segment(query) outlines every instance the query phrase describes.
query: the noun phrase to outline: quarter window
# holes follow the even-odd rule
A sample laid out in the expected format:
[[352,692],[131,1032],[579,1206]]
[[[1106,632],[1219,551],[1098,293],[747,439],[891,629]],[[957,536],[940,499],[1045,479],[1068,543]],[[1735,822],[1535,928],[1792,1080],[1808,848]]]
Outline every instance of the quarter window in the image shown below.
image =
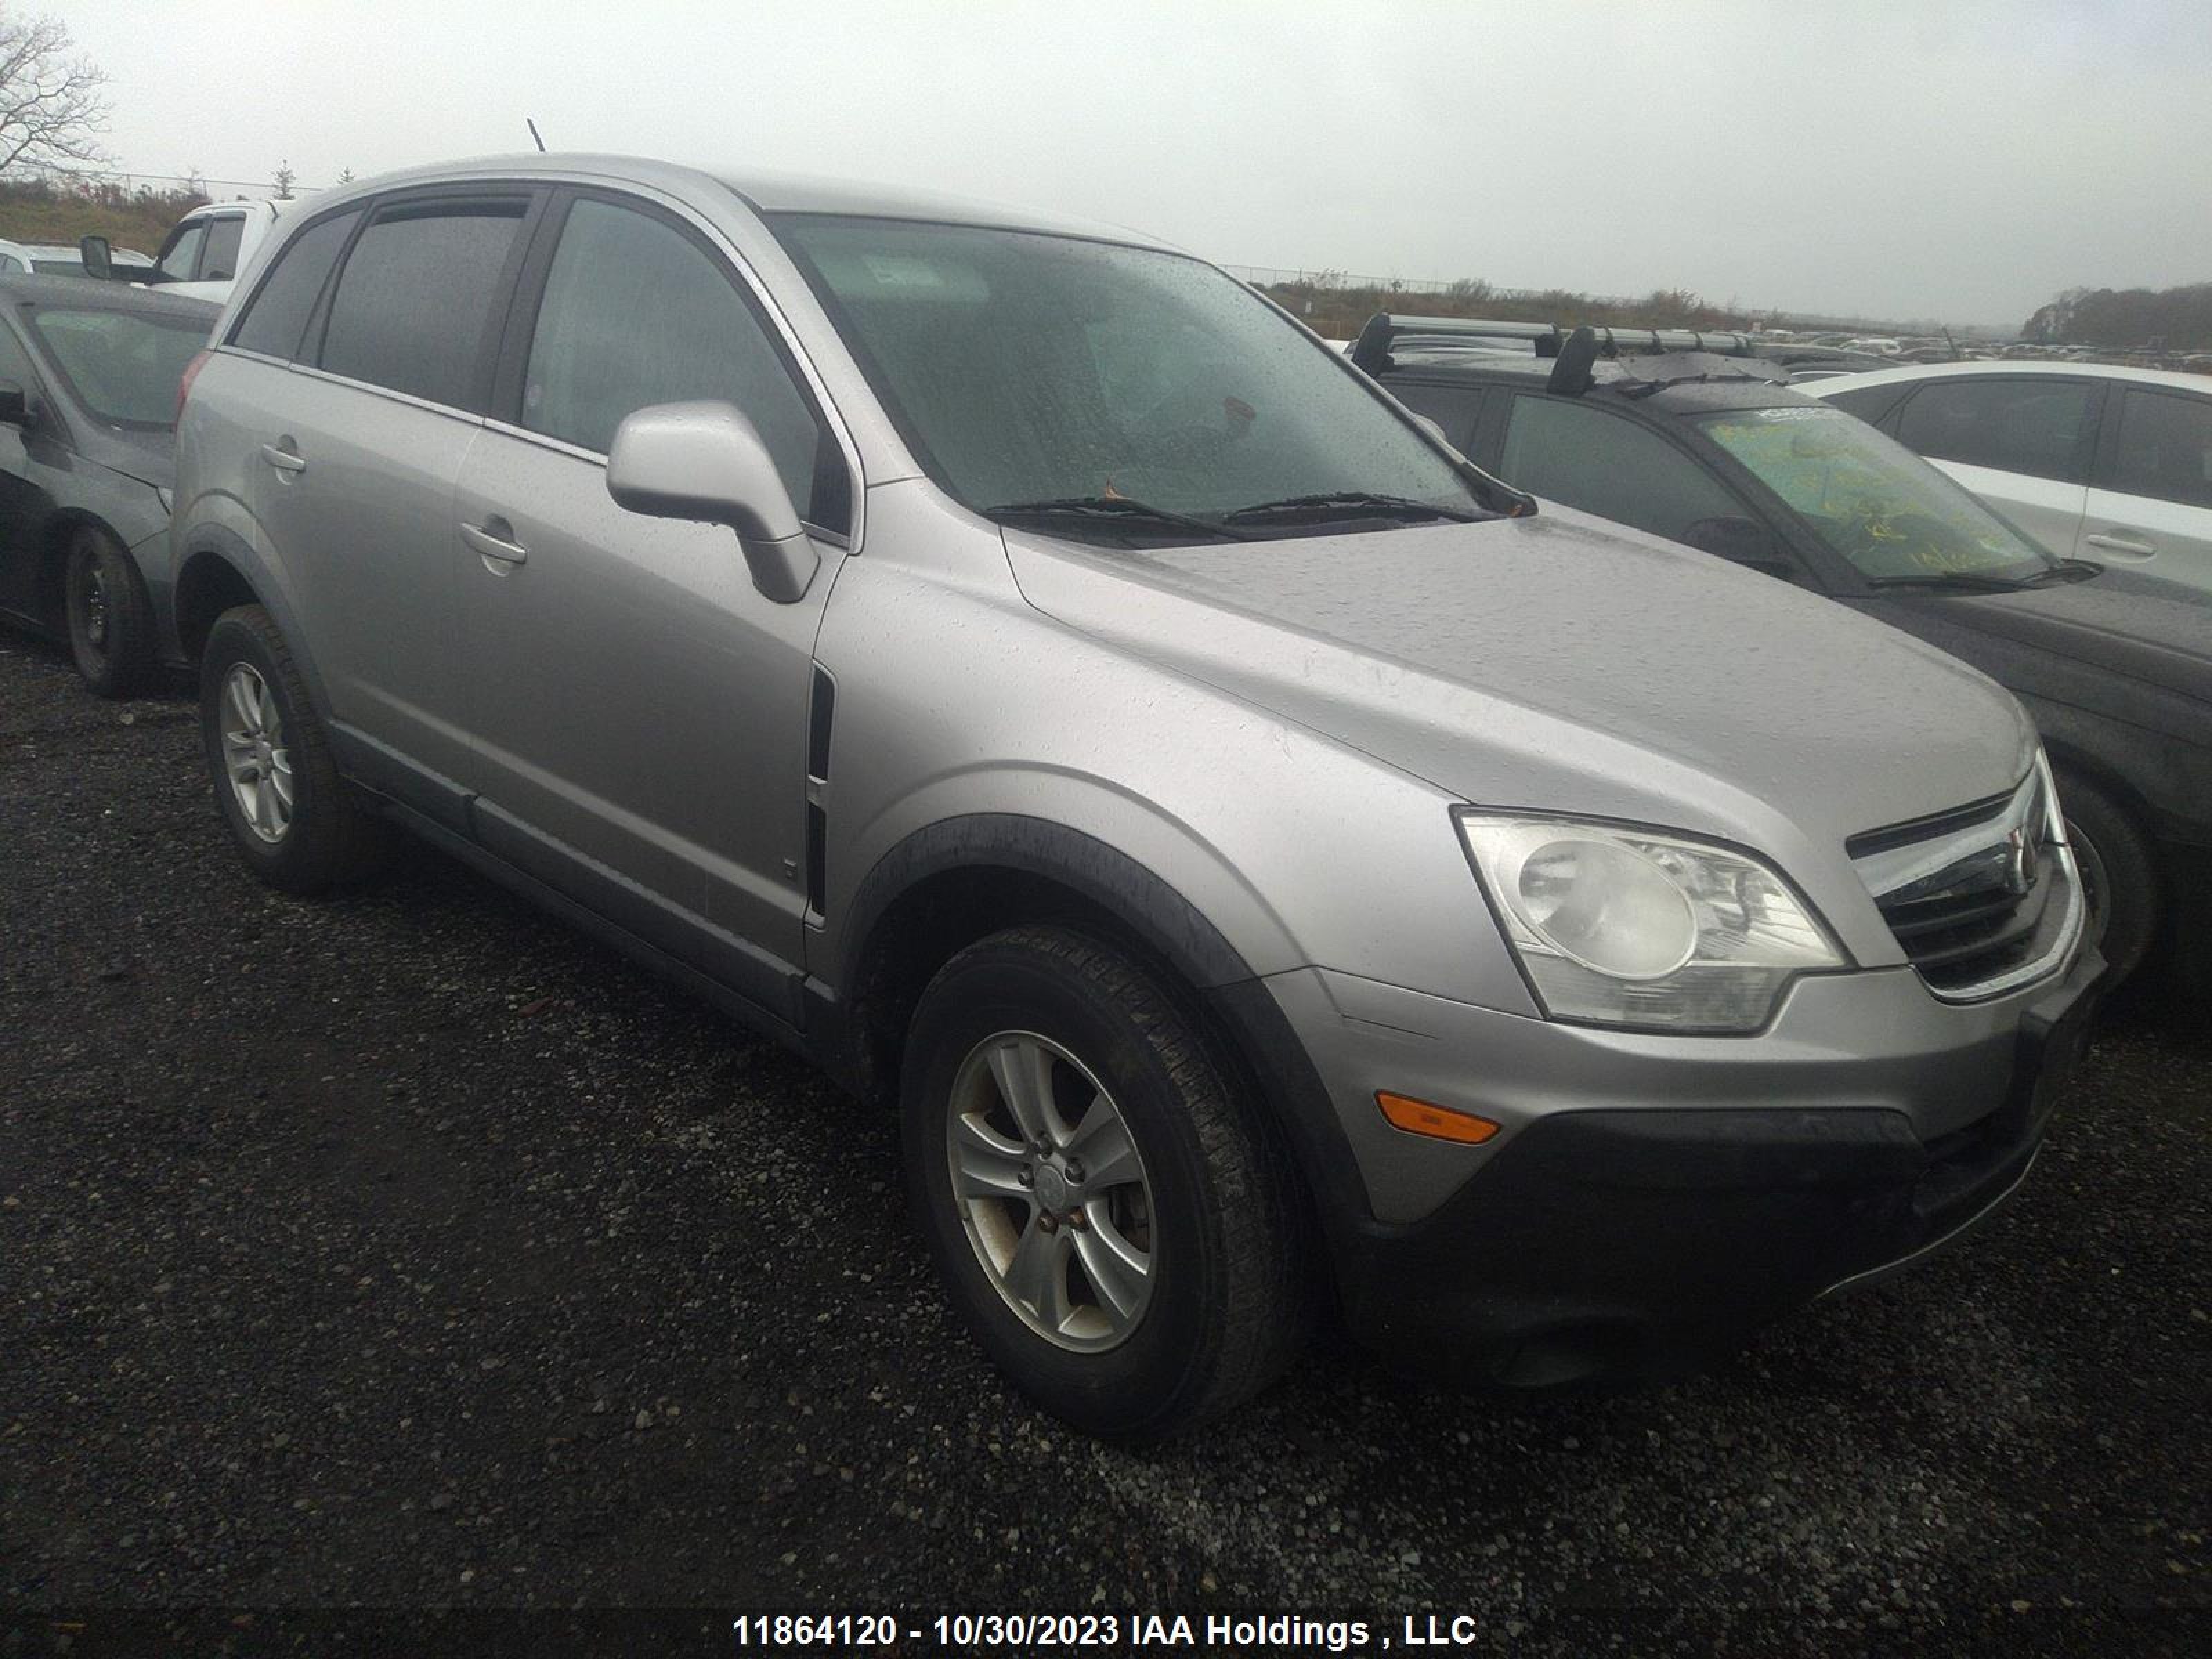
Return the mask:
[[502,275],[522,223],[526,204],[517,200],[490,203],[414,203],[384,210],[362,231],[340,274],[324,337],[319,364],[326,370],[444,404],[469,407]]
[[1387,384],[1390,392],[1409,409],[1432,420],[1442,428],[1448,441],[1462,453],[1472,454],[1483,393],[1478,389],[1463,386],[1447,386],[1418,381],[1393,380]]
[[211,282],[234,280],[238,273],[239,256],[245,220],[242,216],[233,215],[211,219],[203,252],[198,280]]
[[358,210],[321,221],[305,228],[279,252],[275,265],[259,286],[230,339],[240,348],[289,360],[297,355],[305,328],[325,282],[360,216]]
[[37,379],[28,356],[7,327],[0,325],[0,383],[11,383],[27,394],[35,394],[38,386]]
[[167,280],[181,282],[194,280],[201,252],[207,235],[207,222],[204,220],[189,222],[173,232],[158,262],[158,270]]
[[1692,459],[1620,416],[1565,398],[1522,395],[1515,398],[1499,473],[1505,481],[1526,490],[1669,539],[1680,539],[1691,526],[1706,519],[1746,516],[1746,508]]
[[2124,393],[2118,447],[2110,487],[2118,491],[2212,508],[2212,400],[2184,395],[2130,388]]
[[843,465],[758,319],[730,276],[699,244],[672,225],[642,212],[585,198],[570,207],[548,275],[526,369],[520,422],[528,428],[599,453],[607,453],[621,420],[641,407],[690,400],[723,400],[741,410],[759,433],[803,518],[826,528],[842,529],[847,520]]
[[1905,406],[1897,430],[1899,440],[1920,454],[1991,469],[2074,483],[2083,483],[2082,440],[2092,400],[2092,388],[2082,382],[2027,378],[1936,381],[1923,387]]

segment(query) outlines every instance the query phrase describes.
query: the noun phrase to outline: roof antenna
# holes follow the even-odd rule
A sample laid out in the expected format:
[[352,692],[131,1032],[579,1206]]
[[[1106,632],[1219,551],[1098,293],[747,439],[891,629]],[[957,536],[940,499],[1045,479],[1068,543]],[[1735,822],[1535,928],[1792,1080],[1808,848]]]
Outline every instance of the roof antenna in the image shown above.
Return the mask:
[[543,139],[535,125],[534,120],[526,115],[526,123],[538,153],[545,153],[546,147]]
[[1586,325],[1577,327],[1560,347],[1547,382],[1547,391],[1567,396],[1579,396],[1595,385],[1592,367],[1598,353],[1598,338],[1591,327]]

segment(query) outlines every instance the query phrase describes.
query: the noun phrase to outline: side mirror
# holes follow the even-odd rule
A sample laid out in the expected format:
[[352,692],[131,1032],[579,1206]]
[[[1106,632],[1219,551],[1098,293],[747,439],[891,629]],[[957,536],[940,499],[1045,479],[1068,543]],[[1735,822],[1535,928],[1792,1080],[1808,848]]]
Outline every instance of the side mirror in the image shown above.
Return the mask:
[[88,276],[99,280],[112,280],[114,276],[110,240],[103,235],[89,234],[82,237],[78,245],[82,259]]
[[1747,516],[1722,516],[1695,521],[1684,531],[1680,539],[1691,547],[1767,574],[1794,580],[1796,567],[1767,530]]
[[645,515],[726,525],[736,532],[757,591],[775,603],[794,603],[804,596],[820,562],[772,459],[750,421],[726,402],[699,401],[657,405],[634,411],[619,424],[607,459],[606,483],[610,495],[623,508]]
[[13,381],[0,380],[0,425],[24,427],[29,426],[31,418],[27,397],[23,386]]

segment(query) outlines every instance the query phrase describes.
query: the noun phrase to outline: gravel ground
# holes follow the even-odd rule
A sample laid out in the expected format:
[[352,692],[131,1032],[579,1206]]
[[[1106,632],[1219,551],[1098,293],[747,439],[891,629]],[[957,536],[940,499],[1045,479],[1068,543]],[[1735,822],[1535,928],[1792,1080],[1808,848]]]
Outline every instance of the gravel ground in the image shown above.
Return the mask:
[[1298,1608],[1476,1613],[1484,1647],[1820,1652],[1882,1645],[2197,1652],[2211,1630],[2212,1039],[2200,1021],[2136,1007],[2109,1018],[2023,1196],[1972,1244],[1885,1289],[1803,1312],[1718,1373],[1661,1390],[1548,1398],[1429,1391],[1335,1350],[1202,1439],[1139,1455],[1085,1443],[1011,1396],[947,1316],[898,1203],[890,1125],[834,1092],[803,1066],[427,852],[369,890],[319,904],[274,896],[246,877],[218,834],[187,701],[95,702],[44,646],[0,635],[0,1601],[23,1651],[50,1643],[52,1608],[153,1607]]

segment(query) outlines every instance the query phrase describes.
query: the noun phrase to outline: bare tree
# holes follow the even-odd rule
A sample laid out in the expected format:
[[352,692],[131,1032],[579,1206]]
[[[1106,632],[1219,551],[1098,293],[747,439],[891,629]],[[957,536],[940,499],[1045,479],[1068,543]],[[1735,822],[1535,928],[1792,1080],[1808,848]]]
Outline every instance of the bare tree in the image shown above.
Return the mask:
[[111,159],[96,140],[106,125],[110,106],[101,92],[106,76],[87,58],[70,53],[73,40],[60,19],[46,15],[25,15],[0,9],[0,173],[13,168],[42,171],[64,171],[102,166]]

